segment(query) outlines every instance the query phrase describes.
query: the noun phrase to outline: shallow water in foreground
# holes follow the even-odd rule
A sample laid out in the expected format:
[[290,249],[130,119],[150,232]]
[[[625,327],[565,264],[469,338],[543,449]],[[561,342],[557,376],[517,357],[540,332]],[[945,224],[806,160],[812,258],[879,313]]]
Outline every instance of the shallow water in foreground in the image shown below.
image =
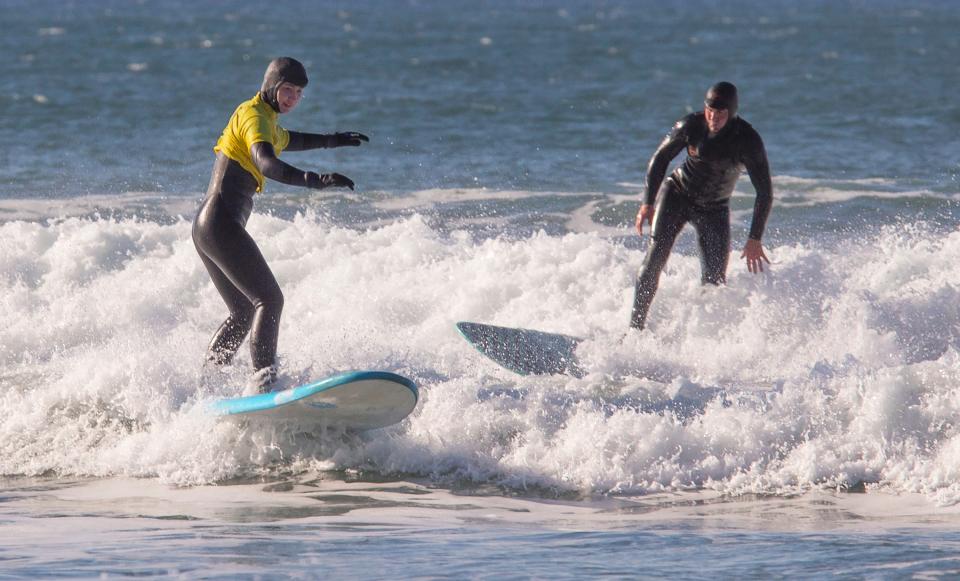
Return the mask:
[[960,507],[945,509],[920,496],[819,491],[796,496],[725,496],[704,492],[672,492],[638,497],[562,499],[525,496],[498,490],[449,490],[408,481],[372,482],[336,473],[303,475],[283,481],[174,489],[151,480],[113,479],[105,480],[7,479],[0,482],[0,572],[13,577],[157,576],[195,578],[346,577],[383,578],[427,577],[480,578],[582,578],[600,574],[613,577],[695,579],[721,575],[727,578],[814,577],[883,579],[952,577],[960,573]]

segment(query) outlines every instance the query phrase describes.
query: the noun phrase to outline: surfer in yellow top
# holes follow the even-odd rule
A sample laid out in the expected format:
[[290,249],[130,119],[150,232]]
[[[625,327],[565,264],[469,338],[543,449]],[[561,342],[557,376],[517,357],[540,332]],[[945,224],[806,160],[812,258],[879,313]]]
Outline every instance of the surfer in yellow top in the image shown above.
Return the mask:
[[200,257],[214,284],[227,306],[230,314],[212,337],[206,359],[217,366],[230,362],[249,332],[253,373],[244,395],[268,392],[277,375],[276,356],[279,323],[284,300],[280,287],[255,242],[244,228],[252,210],[254,193],[262,191],[266,177],[288,185],[319,189],[330,187],[354,187],[354,181],[338,173],[321,174],[301,170],[282,161],[277,156],[284,150],[292,151],[359,145],[370,140],[364,135],[356,132],[317,134],[290,131],[278,125],[278,116],[292,111],[299,103],[308,81],[305,67],[294,58],[284,57],[272,60],[265,73],[260,92],[237,107],[214,148],[216,157],[207,193],[193,223],[192,237]]

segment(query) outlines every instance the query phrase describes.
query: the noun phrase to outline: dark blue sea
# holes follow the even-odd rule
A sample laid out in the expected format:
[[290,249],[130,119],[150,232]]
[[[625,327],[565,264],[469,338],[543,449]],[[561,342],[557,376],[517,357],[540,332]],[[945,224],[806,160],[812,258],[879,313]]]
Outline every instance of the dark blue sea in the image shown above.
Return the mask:
[[[0,282],[0,577],[312,578],[325,575],[377,578],[951,578],[960,575],[960,114],[960,4],[950,1],[537,1],[249,2],[3,0],[0,9]],[[414,379],[422,395],[416,411],[400,425],[361,434],[321,434],[216,420],[203,412],[205,401],[238,394],[250,370],[246,350],[213,386],[200,375],[205,345],[227,313],[190,241],[190,223],[209,182],[214,144],[235,107],[258,91],[267,62],[283,54],[303,61],[311,78],[302,103],[280,123],[300,132],[360,131],[371,137],[362,147],[283,153],[283,159],[304,170],[345,173],[358,189],[309,191],[269,182],[248,225],[286,296],[278,351],[286,374],[317,378],[353,369],[385,369]],[[693,231],[682,234],[661,279],[645,333],[623,337],[646,242],[633,228],[650,155],[677,119],[701,108],[705,90],[722,79],[740,87],[740,113],[765,139],[776,198],[763,242],[772,263],[762,275],[750,275],[739,256],[751,219],[755,191],[744,175],[732,201],[733,245],[726,287],[703,288]],[[514,375],[476,352],[456,332],[460,320],[578,335],[583,377]]]

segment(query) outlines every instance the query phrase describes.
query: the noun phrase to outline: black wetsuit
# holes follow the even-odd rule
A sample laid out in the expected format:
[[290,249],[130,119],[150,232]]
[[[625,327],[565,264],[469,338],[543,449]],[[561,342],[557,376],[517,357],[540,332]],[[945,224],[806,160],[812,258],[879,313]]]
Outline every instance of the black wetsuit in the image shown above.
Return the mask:
[[[244,228],[253,208],[253,197],[260,186],[257,178],[240,163],[218,150],[207,193],[193,224],[192,237],[202,261],[229,310],[230,314],[214,335],[208,349],[207,359],[217,364],[229,363],[249,332],[253,370],[274,367],[280,318],[284,300],[280,287],[256,244]],[[264,177],[290,185],[319,189],[333,186],[354,188],[352,180],[339,174],[320,174],[303,171],[280,160],[271,142],[259,140],[235,155],[249,153],[251,163]],[[266,71],[261,89],[256,98],[243,104],[255,107],[258,99],[279,114],[278,91],[284,81],[303,88],[307,83],[306,71],[301,63],[287,56],[272,60]],[[359,133],[313,134],[282,130],[288,135],[286,150],[290,151],[358,145],[369,138]],[[217,146],[227,137],[229,124]],[[272,130],[265,130],[262,135],[275,135]]]
[[[253,198],[258,186],[257,179],[237,162],[218,152],[206,196],[193,223],[192,236],[202,261],[229,310],[230,314],[214,335],[208,348],[208,359],[218,364],[229,363],[249,331],[253,369],[258,370],[274,364],[280,317],[283,306],[283,295],[277,282],[256,244],[244,228],[253,208]],[[254,162],[266,177],[291,185],[316,188],[341,185],[352,187],[352,181],[338,174],[318,174],[302,171],[278,159],[269,144],[259,143],[254,146]],[[347,133],[330,135],[290,132],[289,150],[335,147],[352,141]]]
[[230,314],[214,335],[208,349],[208,358],[218,364],[229,363],[249,331],[253,330],[250,343],[253,369],[261,369],[274,364],[279,324],[284,299],[280,287],[256,244],[245,229],[253,204],[253,196],[258,186],[257,180],[236,162],[218,152],[206,197],[199,210],[193,225],[192,236],[198,252],[215,286],[229,309]]
[[[731,118],[720,132],[710,137],[704,113],[689,114],[678,122],[657,149],[648,166],[644,205],[656,205],[649,249],[636,285],[631,327],[643,329],[661,274],[676,238],[686,223],[694,224],[699,244],[703,283],[720,284],[724,282],[730,248],[729,201],[742,169],[746,168],[757,194],[749,237],[760,241],[772,204],[772,185],[767,157],[762,139],[751,125],[738,117]],[[670,161],[686,148],[688,156],[683,164],[664,180]]]

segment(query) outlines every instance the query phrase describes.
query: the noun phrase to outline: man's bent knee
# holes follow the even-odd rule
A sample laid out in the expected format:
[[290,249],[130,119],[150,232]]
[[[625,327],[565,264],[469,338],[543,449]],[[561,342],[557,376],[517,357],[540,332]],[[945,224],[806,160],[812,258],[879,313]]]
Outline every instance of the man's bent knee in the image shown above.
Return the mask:
[[255,311],[264,311],[278,317],[282,311],[284,306],[284,298],[282,293],[278,287],[276,290],[254,301],[253,306]]

